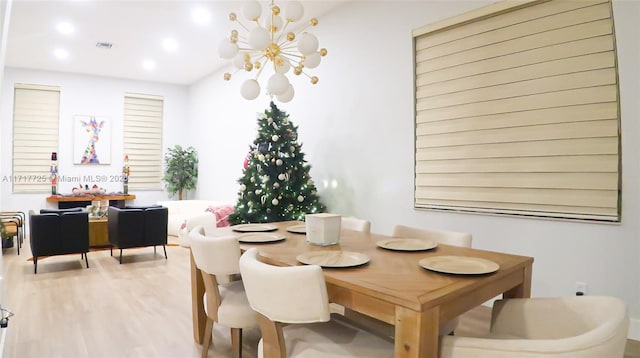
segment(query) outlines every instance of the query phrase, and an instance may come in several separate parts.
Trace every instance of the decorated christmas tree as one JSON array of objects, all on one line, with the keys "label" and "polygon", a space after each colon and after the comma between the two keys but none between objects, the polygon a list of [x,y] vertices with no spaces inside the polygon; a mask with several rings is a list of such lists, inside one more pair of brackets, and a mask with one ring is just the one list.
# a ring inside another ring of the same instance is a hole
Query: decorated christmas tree
[{"label": "decorated christmas tree", "polygon": [[304,154],[298,141],[297,127],[288,119],[288,114],[279,110],[275,104],[271,101],[270,108],[258,116],[258,135],[251,146],[248,159],[245,163],[243,175],[238,181],[240,185],[237,202],[234,211],[229,218],[231,224],[274,222],[293,220],[304,220],[305,214],[325,212],[326,207],[320,202],[314,183],[309,175],[310,167],[304,158]]}]

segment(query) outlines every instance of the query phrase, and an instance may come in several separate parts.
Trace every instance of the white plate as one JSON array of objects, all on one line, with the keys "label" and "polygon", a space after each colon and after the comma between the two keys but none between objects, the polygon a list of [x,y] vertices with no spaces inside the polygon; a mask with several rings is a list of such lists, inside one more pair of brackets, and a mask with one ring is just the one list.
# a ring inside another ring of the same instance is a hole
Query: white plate
[{"label": "white plate", "polygon": [[239,242],[246,243],[264,243],[280,241],[285,239],[287,237],[280,235],[276,234],[264,233],[246,233],[248,234],[243,234],[238,237]]},{"label": "white plate", "polygon": [[490,260],[474,257],[458,256],[434,256],[422,259],[418,262],[423,268],[437,272],[455,274],[466,274],[470,275],[479,274],[485,274],[494,272],[499,269],[499,264],[496,263]]},{"label": "white plate", "polygon": [[299,225],[295,225],[287,227],[286,230],[289,232],[300,234],[306,234],[306,224],[297,224]]},{"label": "white plate", "polygon": [[376,245],[382,248],[390,250],[401,251],[420,251],[429,250],[437,247],[437,243],[429,240],[418,239],[414,238],[394,238],[390,239],[386,239],[376,242]]},{"label": "white plate", "polygon": [[369,262],[369,257],[361,253],[345,251],[311,251],[298,255],[295,259],[304,264],[310,264],[317,265],[328,268],[340,268],[358,266]]},{"label": "white plate", "polygon": [[235,225],[231,227],[233,231],[242,232],[265,232],[277,230],[277,227],[273,225],[267,224],[238,224],[240,225]]}]

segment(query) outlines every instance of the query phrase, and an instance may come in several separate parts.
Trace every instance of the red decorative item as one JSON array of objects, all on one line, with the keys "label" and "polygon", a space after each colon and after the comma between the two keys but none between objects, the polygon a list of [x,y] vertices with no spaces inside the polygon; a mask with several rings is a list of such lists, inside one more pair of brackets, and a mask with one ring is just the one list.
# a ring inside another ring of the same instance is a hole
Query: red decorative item
[{"label": "red decorative item", "polygon": [[248,167],[249,161],[252,155],[252,154],[251,150],[247,155],[244,161],[243,166],[245,170]]}]

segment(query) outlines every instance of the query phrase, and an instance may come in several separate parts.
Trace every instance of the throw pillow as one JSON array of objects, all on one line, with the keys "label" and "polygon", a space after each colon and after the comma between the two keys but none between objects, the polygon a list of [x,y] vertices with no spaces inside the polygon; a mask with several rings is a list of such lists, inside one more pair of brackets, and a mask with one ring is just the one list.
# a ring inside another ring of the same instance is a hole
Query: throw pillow
[{"label": "throw pillow", "polygon": [[229,215],[234,211],[233,206],[229,205],[221,205],[217,206],[210,206],[204,211],[213,213],[216,217],[217,227],[223,227],[231,225],[228,220]]}]

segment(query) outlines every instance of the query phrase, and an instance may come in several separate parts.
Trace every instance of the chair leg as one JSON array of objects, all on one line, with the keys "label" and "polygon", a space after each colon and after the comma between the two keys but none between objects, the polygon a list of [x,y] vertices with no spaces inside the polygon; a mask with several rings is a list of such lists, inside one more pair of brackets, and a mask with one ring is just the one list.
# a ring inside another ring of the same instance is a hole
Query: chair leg
[{"label": "chair leg", "polygon": [[232,353],[232,358],[241,358],[242,356],[242,329],[240,328],[231,328]]},{"label": "chair leg", "polygon": [[164,244],[163,247],[165,259],[168,259],[166,250],[166,246]]},{"label": "chair leg", "polygon": [[154,244],[153,248],[154,246],[154,255],[157,254],[156,247]]},{"label": "chair leg", "polygon": [[119,262],[121,265],[122,261],[122,251],[124,250],[120,249],[120,253]]},{"label": "chair leg", "polygon": [[37,256],[34,256],[33,260],[34,262],[34,274],[37,274]]},{"label": "chair leg", "polygon": [[211,345],[212,337],[212,332],[214,321],[211,319],[207,317],[205,328],[204,336],[204,340],[202,346],[202,358],[207,358],[208,354],[209,346]]},{"label": "chair leg", "polygon": [[110,246],[110,255],[113,256],[113,246]]},{"label": "chair leg", "polygon": [[87,253],[84,253],[84,256],[87,269],[89,268],[88,260],[88,256]]}]

